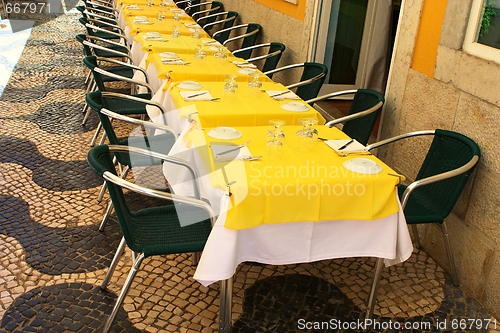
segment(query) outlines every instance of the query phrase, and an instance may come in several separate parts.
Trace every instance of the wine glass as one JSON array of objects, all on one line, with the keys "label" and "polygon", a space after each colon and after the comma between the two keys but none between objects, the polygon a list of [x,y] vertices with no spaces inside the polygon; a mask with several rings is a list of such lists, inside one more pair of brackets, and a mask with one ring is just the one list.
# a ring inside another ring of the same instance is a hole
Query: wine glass
[{"label": "wine glass", "polygon": [[181,26],[173,26],[174,30],[171,35],[172,37],[176,38],[180,36],[181,35],[179,31],[178,31],[180,27]]},{"label": "wine glass", "polygon": [[[226,83],[223,90],[223,96],[225,100],[231,101],[235,100],[236,91],[234,86],[232,80],[228,79],[223,81],[227,82]],[[237,89],[237,84],[236,87]]]},{"label": "wine glass", "polygon": [[300,130],[296,132],[297,137],[298,136],[305,136],[318,135],[318,133],[316,129],[312,128],[313,125],[319,121],[317,118],[311,118],[301,118],[297,121],[303,125],[303,129]]},{"label": "wine glass", "polygon": [[226,83],[227,81],[226,85],[230,84],[233,88],[234,89],[238,88],[238,84],[236,83],[236,79],[238,76],[239,75],[231,74],[226,74],[226,75],[229,79],[230,80],[225,80]]},{"label": "wine glass", "polygon": [[262,86],[262,82],[259,81],[259,77],[262,75],[257,71],[252,71],[247,74],[252,77],[252,80],[247,84],[249,96],[253,97],[257,97],[259,94]]},{"label": "wine glass", "polygon": [[218,51],[214,54],[214,57],[222,59],[226,59],[227,58],[227,54],[224,52],[227,50],[224,45],[220,45],[216,47],[218,47]]},{"label": "wine glass", "polygon": [[174,12],[174,16],[172,16],[172,20],[175,21],[180,21],[181,19],[178,13],[179,12]]},{"label": "wine glass", "polygon": [[192,37],[196,39],[200,39],[201,37],[201,29],[199,28],[195,28],[195,32],[191,34],[191,38]]},{"label": "wine glass", "polygon": [[278,128],[286,123],[286,122],[282,120],[278,119],[270,119],[268,123],[274,126],[274,129],[280,129]]}]

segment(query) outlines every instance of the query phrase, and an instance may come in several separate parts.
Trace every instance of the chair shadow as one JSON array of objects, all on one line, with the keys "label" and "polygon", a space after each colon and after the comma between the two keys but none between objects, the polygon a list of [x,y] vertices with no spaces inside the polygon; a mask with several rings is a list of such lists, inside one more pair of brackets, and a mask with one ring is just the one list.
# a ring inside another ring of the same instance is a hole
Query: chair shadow
[{"label": "chair shadow", "polygon": [[[359,332],[364,330],[357,326],[353,329],[345,325],[364,321],[364,312],[357,306],[333,284],[320,278],[307,275],[294,274],[271,277],[260,280],[245,290],[243,305],[243,313],[233,326],[233,333],[242,332],[312,332]],[[423,316],[418,316],[407,318],[391,318],[374,315],[373,320],[377,322],[379,326],[364,326],[368,332],[451,332],[451,321],[464,319],[468,322],[479,319],[484,324],[490,317],[479,303],[469,296],[465,296],[459,287],[454,287],[449,277],[443,287],[445,297],[438,309]],[[418,327],[427,329],[385,329],[389,327],[395,327],[408,323],[416,323]],[[328,327],[305,327],[307,322],[310,326],[316,323],[328,323]],[[487,328],[472,330],[476,332],[488,332]],[[446,320],[447,329],[439,328]]]},{"label": "chair shadow", "polygon": [[[3,332],[19,332],[23,331],[38,332],[101,332],[104,325],[112,309],[117,297],[114,293],[104,291],[99,287],[84,283],[63,283],[34,289],[17,298],[4,314],[0,326]],[[125,310],[121,307],[112,328],[111,332],[137,333],[142,332],[131,325]]]},{"label": "chair shadow", "polygon": [[31,170],[33,173],[32,179],[39,186],[52,191],[77,191],[96,187],[102,184],[102,179],[98,177],[94,171],[90,168],[85,160],[73,161],[61,161],[48,158],[38,152],[35,144],[29,140],[11,137],[0,136],[0,163],[13,163],[21,165]]}]

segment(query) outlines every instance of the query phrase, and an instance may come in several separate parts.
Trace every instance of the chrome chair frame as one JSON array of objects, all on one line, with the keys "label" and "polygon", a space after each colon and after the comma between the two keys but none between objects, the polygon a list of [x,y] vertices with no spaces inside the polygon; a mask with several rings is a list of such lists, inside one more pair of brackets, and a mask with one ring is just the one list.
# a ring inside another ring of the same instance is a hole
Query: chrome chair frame
[{"label": "chrome chair frame", "polygon": [[[271,46],[271,43],[263,43],[265,44],[260,44],[240,49],[236,50],[231,53],[236,56],[237,56],[237,54],[245,51],[252,50],[264,47],[268,47]],[[248,62],[254,62],[256,61],[265,59],[270,58],[279,54],[283,52],[279,50],[272,53],[267,54],[247,59],[245,60]]]},{"label": "chrome chair frame", "polygon": [[[290,89],[302,86],[311,83],[320,79],[326,75],[325,73],[321,73],[321,74],[307,80],[286,86],[287,89]],[[264,74],[269,75],[267,74],[272,74],[285,70],[295,68],[303,67],[306,63],[300,63],[298,64],[294,64],[278,68],[270,71],[264,72]]]},{"label": "chrome chair frame", "polygon": [[[232,42],[256,34],[261,30],[257,29],[249,33],[247,33],[230,38],[229,38],[225,41],[223,43],[224,46],[230,42]],[[218,31],[213,34],[213,38],[220,34],[224,33],[225,32],[230,31],[241,28],[245,28],[249,26],[249,24],[244,24],[236,26],[235,26],[221,30]]]},{"label": "chrome chair frame", "polygon": [[[407,187],[402,196],[401,204],[403,211],[407,203],[409,196],[416,188],[436,182],[457,176],[468,171],[476,165],[479,160],[479,156],[474,155],[468,163],[458,168],[439,174],[418,180],[414,181]],[[441,224],[433,223],[443,234],[448,258],[453,281],[455,285],[458,285],[457,275],[448,235],[448,231],[446,225],[446,220]],[[435,130],[428,130],[426,131],[421,131],[406,133],[377,142],[366,147],[368,151],[393,142],[412,137],[426,135],[435,135]],[[416,224],[412,224],[412,228],[415,244],[417,248],[420,247],[420,241]]]},{"label": "chrome chair frame", "polygon": [[[337,124],[363,117],[376,111],[383,106],[383,102],[381,101],[371,108],[364,111],[358,112],[354,114],[335,119],[330,115],[321,110],[316,109],[325,117],[325,119],[331,118],[332,120],[328,121],[325,126],[333,127]],[[342,91],[333,93],[321,96],[305,101],[305,102],[309,104],[313,103],[334,97],[351,94],[356,94],[359,90],[346,90]]]},{"label": "chrome chair frame", "polygon": [[[194,19],[192,20],[196,20],[195,17],[201,14],[210,13],[218,10],[222,10],[222,6],[220,4],[219,6],[214,8],[210,8],[205,10],[198,11],[194,13],[190,16]],[[211,2],[205,2],[188,6],[183,10],[187,12],[190,9],[207,5],[209,5],[213,4],[213,1],[209,1]]]},{"label": "chrome chair frame", "polygon": [[[202,28],[205,30],[214,26],[220,24],[233,20],[235,20],[235,17],[227,17],[224,19],[220,20],[210,23],[205,24]],[[221,15],[226,15],[230,13],[228,12],[221,12],[219,13],[218,13],[206,16],[200,18],[196,21],[199,25],[200,24],[199,21],[213,17],[215,17],[215,18]]]},{"label": "chrome chair frame", "polygon": [[[214,211],[210,205],[201,199],[199,192],[196,187],[197,185],[196,171],[185,161],[162,154],[140,148],[111,145],[109,147],[110,152],[117,152],[138,154],[162,160],[163,162],[172,163],[186,167],[190,171],[193,176],[193,186],[195,186],[195,198],[181,196],[170,193],[144,187],[127,181],[107,171],[103,175],[104,179],[126,189],[148,196],[193,206],[205,210],[209,215],[211,219],[212,227],[215,223],[216,216]],[[126,296],[134,278],[140,268],[140,266],[145,257],[144,252],[133,256],[133,264],[113,309],[103,328],[103,333],[108,332]],[[110,279],[125,248],[126,243],[123,237],[121,241],[106,275],[101,285],[101,289],[105,289]]]}]

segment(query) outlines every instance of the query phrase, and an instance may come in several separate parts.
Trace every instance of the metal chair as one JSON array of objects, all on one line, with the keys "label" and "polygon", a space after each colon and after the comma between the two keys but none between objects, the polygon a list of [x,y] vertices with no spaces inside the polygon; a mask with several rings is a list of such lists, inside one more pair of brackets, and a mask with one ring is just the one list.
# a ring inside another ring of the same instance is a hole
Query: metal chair
[{"label": "metal chair", "polygon": [[258,56],[251,58],[245,58],[250,63],[259,61],[260,60],[265,60],[262,69],[263,72],[269,71],[275,69],[282,55],[286,48],[284,44],[280,43],[273,42],[271,43],[261,44],[252,46],[245,48],[236,50],[231,53],[238,57],[243,58],[241,55],[245,56],[250,52],[250,57],[254,50],[259,50],[263,49],[268,48],[268,53],[263,55]]},{"label": "metal chair", "polygon": [[202,17],[197,20],[198,24],[202,25],[203,28],[209,35],[211,31],[215,26],[221,25],[221,29],[225,29],[229,28],[233,25],[235,21],[238,16],[238,13],[233,11],[229,11],[227,12],[223,12]]},{"label": "metal chair", "polygon": [[[121,242],[101,287],[105,288],[126,245],[134,253],[132,266],[110,316],[104,326],[103,333],[109,331],[137,273],[144,259],[151,256],[187,253],[196,253],[202,251],[211,231],[212,225],[215,221],[215,214],[210,205],[200,199],[199,191],[194,199],[139,186],[117,176],[110,152],[122,154],[139,154],[148,158],[160,160],[164,163],[170,163],[181,164],[194,171],[180,160],[164,155],[141,149],[127,148],[120,146],[111,146],[101,145],[91,149],[87,156],[88,164],[106,181],[123,235]],[[175,204],[144,209],[131,213],[123,193],[123,188],[148,196],[165,199]],[[186,222],[193,223],[186,226],[180,227]]]},{"label": "metal chair", "polygon": [[[324,124],[331,127],[337,124],[343,123],[342,131],[352,138],[357,140],[360,144],[366,145],[367,144],[383,105],[385,99],[383,95],[377,91],[365,89],[359,89],[357,90],[349,90],[332,93],[308,100],[306,102],[312,105],[316,102],[334,97],[351,94],[355,94],[355,95],[347,116],[332,120]],[[330,115],[319,109],[325,118],[332,118]]]},{"label": "metal chair", "polygon": [[188,6],[198,4],[200,3],[200,0],[184,0],[180,1],[176,0],[173,0],[177,6],[178,8],[182,9],[186,9]]},{"label": "metal chair", "polygon": [[[165,112],[160,104],[155,102],[131,96],[115,93],[110,93],[97,91],[87,94],[86,101],[92,109],[96,111],[109,141],[113,145],[121,145],[129,147],[146,148],[162,153],[167,154],[175,142],[177,135],[170,127],[129,117],[130,113],[130,109],[124,109],[124,105],[130,108],[133,104],[138,109],[148,106],[157,107],[163,115]],[[120,141],[114,131],[111,121],[113,119],[117,119],[143,127],[146,129],[157,129],[167,131],[167,134],[137,137],[130,137]],[[132,167],[132,161],[126,156],[116,155],[118,163],[126,169],[121,173],[125,177],[130,167]],[[110,202],[100,224],[99,230],[103,231],[113,207]],[[146,166],[156,164],[149,159],[142,160],[134,160],[134,166]],[[102,200],[106,187],[104,183],[97,199],[99,203]]]},{"label": "metal chair", "polygon": [[[194,4],[189,5],[184,9],[186,13],[192,17],[195,21],[201,17],[210,15],[221,12],[223,10],[223,6],[222,2],[216,1],[212,1],[210,2],[205,2]],[[205,23],[210,23],[209,21]]]},{"label": "metal chair", "polygon": [[[212,37],[213,38],[225,46],[230,43],[241,40],[241,44],[239,48],[246,48],[255,45],[257,37],[259,32],[262,28],[259,24],[255,23],[248,23],[250,24],[245,24],[227,28],[218,31],[213,34]],[[244,33],[231,38],[229,38],[232,31],[234,31],[245,28],[246,28]],[[248,54],[240,54],[240,57],[249,58],[251,53],[250,50]]]},{"label": "metal chair", "polygon": [[318,94],[325,79],[328,71],[327,67],[323,64],[311,62],[305,62],[307,63],[294,64],[286,66],[276,69],[270,71],[264,72],[269,78],[272,78],[273,74],[287,70],[299,68],[303,68],[303,70],[300,81],[297,83],[286,86],[286,88],[290,89],[297,88],[295,92],[301,99],[305,100],[309,100],[315,98]]},{"label": "metal chair", "polygon": [[455,132],[438,129],[436,130],[415,132],[400,135],[366,146],[369,150],[403,139],[423,135],[433,135],[434,138],[419,171],[415,181],[408,186],[401,185],[398,189],[402,207],[407,223],[412,226],[415,246],[419,247],[420,243],[416,224],[433,223],[443,234],[454,285],[458,285],[456,272],[445,220],[452,210],[474,168],[479,160],[481,154],[479,146],[472,140],[466,136]]}]

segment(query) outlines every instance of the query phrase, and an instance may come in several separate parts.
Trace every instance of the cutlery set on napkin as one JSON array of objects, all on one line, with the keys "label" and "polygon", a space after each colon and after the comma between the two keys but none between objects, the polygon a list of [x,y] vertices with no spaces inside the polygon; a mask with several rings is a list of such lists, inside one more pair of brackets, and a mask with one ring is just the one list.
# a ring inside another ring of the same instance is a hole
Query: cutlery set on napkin
[{"label": "cutlery set on napkin", "polygon": [[180,94],[183,99],[188,102],[199,101],[213,101],[221,99],[219,98],[213,98],[211,94],[210,94],[208,90],[204,90],[206,91],[180,91]]},{"label": "cutlery set on napkin", "polygon": [[255,65],[250,63],[238,61],[233,61],[233,65],[234,63],[237,67],[242,68],[255,68],[256,70],[257,66]]},{"label": "cutlery set on napkin", "polygon": [[136,4],[132,5],[129,5],[125,7],[126,9],[133,10],[138,10],[141,8]]},{"label": "cutlery set on napkin", "polygon": [[262,158],[262,156],[258,156],[254,157],[250,152],[247,146],[250,141],[240,145],[229,144],[217,142],[211,142],[210,145],[214,158],[214,162],[230,162],[234,160],[248,161],[255,160]]},{"label": "cutlery set on napkin", "polygon": [[269,90],[264,91],[272,98],[276,100],[281,101],[285,99],[288,99],[299,100],[299,98],[296,94],[291,91],[281,91]]},{"label": "cutlery set on napkin", "polygon": [[190,63],[186,63],[182,60],[184,59],[164,59],[162,58],[161,60],[163,65],[187,65]]}]

